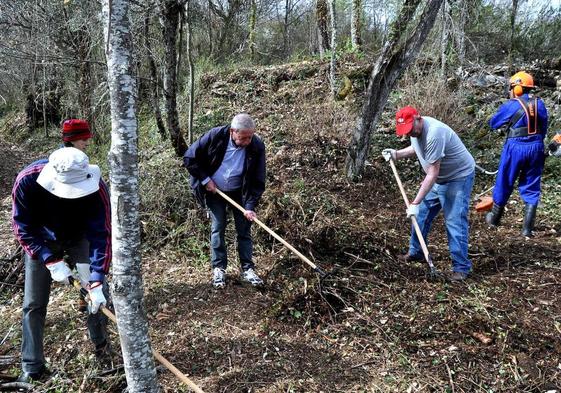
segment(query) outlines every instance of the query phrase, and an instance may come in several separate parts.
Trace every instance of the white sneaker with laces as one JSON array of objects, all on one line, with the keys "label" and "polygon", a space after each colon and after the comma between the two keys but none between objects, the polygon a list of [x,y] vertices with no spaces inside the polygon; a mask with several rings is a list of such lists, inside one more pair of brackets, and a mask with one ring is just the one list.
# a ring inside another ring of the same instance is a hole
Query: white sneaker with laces
[{"label": "white sneaker with laces", "polygon": [[254,287],[261,286],[264,284],[262,279],[256,274],[254,270],[250,268],[244,271],[243,271],[241,276],[242,280],[247,282],[254,286]]},{"label": "white sneaker with laces", "polygon": [[213,281],[212,281],[214,288],[221,289],[225,287],[225,270],[221,268],[217,267],[213,269]]}]

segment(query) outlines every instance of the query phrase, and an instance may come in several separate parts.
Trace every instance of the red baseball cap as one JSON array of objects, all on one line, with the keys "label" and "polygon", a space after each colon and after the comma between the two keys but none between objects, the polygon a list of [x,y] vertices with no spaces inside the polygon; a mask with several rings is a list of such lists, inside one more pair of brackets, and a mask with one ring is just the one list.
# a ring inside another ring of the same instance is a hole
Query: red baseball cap
[{"label": "red baseball cap", "polygon": [[71,119],[64,121],[62,132],[63,141],[67,142],[79,140],[88,139],[92,137],[90,127],[87,121],[79,119]]},{"label": "red baseball cap", "polygon": [[396,114],[396,135],[401,136],[406,135],[410,133],[413,127],[414,120],[415,116],[419,115],[417,110],[414,107],[407,106],[400,109]]}]

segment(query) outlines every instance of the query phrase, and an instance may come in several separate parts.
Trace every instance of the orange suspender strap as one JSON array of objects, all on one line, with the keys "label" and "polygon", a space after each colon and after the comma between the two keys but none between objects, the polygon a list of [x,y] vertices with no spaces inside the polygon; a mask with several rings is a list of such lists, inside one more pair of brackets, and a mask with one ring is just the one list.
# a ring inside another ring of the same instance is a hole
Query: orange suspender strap
[{"label": "orange suspender strap", "polygon": [[[537,98],[534,99],[534,105],[530,104],[526,105],[524,101],[519,98],[515,98],[519,103],[524,110],[525,114],[526,114],[527,120],[528,135],[532,135],[536,134],[537,130],[537,117],[535,113],[535,107],[537,107]],[[534,127],[532,127],[532,117],[534,120]]]}]

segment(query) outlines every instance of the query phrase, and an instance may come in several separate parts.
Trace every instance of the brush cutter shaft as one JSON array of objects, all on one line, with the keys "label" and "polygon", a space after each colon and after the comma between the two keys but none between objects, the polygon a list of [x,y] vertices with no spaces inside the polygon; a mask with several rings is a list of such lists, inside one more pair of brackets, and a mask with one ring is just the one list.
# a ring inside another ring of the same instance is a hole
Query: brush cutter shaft
[{"label": "brush cutter shaft", "polygon": [[[204,393],[200,388],[158,352],[154,349],[152,349],[152,353],[157,360],[170,371],[180,380],[192,389],[195,393]],[[71,284],[78,289],[83,297],[85,298],[88,294],[87,290],[81,286],[80,282],[72,277],[70,277]],[[117,325],[117,320],[115,315],[102,304],[99,309],[113,322]]]},{"label": "brush cutter shaft", "polygon": [[[318,266],[311,261],[281,237],[268,227],[262,222],[256,218],[253,221],[255,222],[265,230],[289,249],[301,259],[316,271],[319,270]],[[245,213],[246,211],[244,208],[227,195],[221,191],[217,189],[217,193],[239,210]]]},{"label": "brush cutter shaft", "polygon": [[[423,236],[415,216],[411,216],[412,223],[422,249],[425,258],[431,269],[435,268],[430,257],[429,252],[427,247]],[[410,204],[403,185],[397,171],[394,160],[392,158],[389,162],[401,193],[406,206],[408,208]]]}]

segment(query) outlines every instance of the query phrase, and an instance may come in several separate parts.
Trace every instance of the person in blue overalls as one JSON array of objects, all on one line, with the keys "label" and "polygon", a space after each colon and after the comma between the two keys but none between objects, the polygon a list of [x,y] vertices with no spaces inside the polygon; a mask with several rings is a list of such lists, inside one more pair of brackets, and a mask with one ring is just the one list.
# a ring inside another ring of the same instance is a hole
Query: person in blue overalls
[{"label": "person in blue overalls", "polygon": [[489,122],[491,129],[496,130],[506,125],[507,138],[504,145],[500,160],[499,167],[493,194],[493,208],[486,216],[486,222],[492,226],[498,226],[504,212],[504,208],[513,190],[515,182],[518,178],[518,186],[520,194],[525,204],[525,210],[522,235],[526,237],[532,236],[536,213],[541,191],[541,177],[544,165],[544,139],[546,135],[548,122],[548,116],[546,108],[542,100],[530,93],[535,86],[532,76],[525,72],[518,72],[510,78],[510,99],[499,107],[498,111],[493,115]]}]

